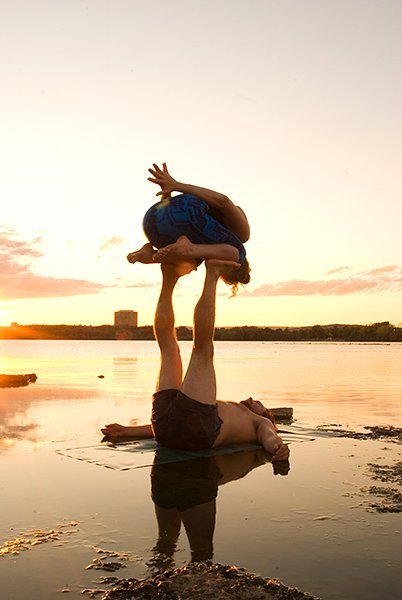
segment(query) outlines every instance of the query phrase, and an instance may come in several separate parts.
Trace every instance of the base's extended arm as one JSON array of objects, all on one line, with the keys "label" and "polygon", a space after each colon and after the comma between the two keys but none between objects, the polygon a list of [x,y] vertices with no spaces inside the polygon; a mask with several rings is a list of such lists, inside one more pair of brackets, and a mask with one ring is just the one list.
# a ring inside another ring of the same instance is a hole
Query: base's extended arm
[{"label": "base's extended arm", "polygon": [[150,424],[133,426],[124,426],[117,423],[107,425],[101,429],[102,433],[107,437],[111,439],[116,438],[152,438],[154,437],[152,428]]}]

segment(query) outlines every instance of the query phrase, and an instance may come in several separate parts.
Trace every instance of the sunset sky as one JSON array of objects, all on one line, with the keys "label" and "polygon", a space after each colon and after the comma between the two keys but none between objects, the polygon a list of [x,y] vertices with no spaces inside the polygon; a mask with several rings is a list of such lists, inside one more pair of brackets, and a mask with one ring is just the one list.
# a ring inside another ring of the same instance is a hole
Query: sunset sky
[{"label": "sunset sky", "polygon": [[[253,281],[233,300],[228,287],[220,283],[217,325],[313,325],[317,323],[367,323],[386,320],[398,325],[402,320],[402,201],[401,196],[402,132],[402,2],[396,0],[116,0],[14,0],[3,5],[0,13],[1,91],[0,182],[0,325],[41,323],[112,324],[114,310],[137,309],[140,325],[151,324],[160,283],[159,266],[130,265],[124,257],[145,242],[141,220],[159,190],[147,181],[147,167],[166,161],[175,179],[216,189],[226,194],[247,213],[252,231],[247,247]],[[204,266],[181,281],[175,299],[178,324],[191,325],[193,308],[202,286]]]}]

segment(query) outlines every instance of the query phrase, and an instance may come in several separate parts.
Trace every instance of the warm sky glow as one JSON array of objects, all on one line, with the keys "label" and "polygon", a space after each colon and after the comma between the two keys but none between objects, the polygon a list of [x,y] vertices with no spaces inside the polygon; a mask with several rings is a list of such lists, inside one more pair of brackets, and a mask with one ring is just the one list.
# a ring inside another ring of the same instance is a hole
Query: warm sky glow
[{"label": "warm sky glow", "polygon": [[[229,289],[221,284],[217,324],[293,325],[342,322],[402,321],[401,193],[402,57],[402,3],[398,0],[231,0],[155,0],[149,3],[132,0],[15,0],[3,6],[0,26],[1,78],[0,196],[1,200],[0,253],[0,323],[112,323],[114,310],[137,309],[140,324],[151,324],[160,280],[158,266],[128,265],[124,256],[145,242],[141,227],[142,215],[155,198],[156,188],[146,181],[148,165],[166,160],[174,178],[223,191],[246,210],[253,232],[247,247],[253,278],[244,295],[228,301]],[[191,324],[191,312],[202,284],[203,266],[181,283],[176,296],[177,324]]]}]

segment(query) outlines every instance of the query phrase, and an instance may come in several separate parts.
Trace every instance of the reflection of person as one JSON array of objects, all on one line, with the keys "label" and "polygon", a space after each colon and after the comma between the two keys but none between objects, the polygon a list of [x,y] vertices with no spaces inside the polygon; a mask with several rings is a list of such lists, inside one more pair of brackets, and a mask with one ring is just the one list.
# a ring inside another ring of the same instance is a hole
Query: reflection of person
[{"label": "reflection of person", "polygon": [[174,314],[172,300],[173,291],[182,272],[181,265],[162,264],[162,287],[156,310],[154,328],[161,354],[161,363],[156,392],[153,397],[151,426],[127,427],[116,424],[107,425],[102,431],[109,438],[153,435],[161,446],[185,450],[201,450],[231,444],[257,442],[273,456],[273,461],[288,460],[290,450],[279,437],[273,420],[262,405],[249,399],[248,404],[216,401],[216,381],[213,358],[213,343],[215,316],[216,288],[219,277],[233,266],[231,261],[207,260],[206,265],[206,275],[203,291],[194,311],[194,344],[188,368],[183,380],[182,364],[174,326]]},{"label": "reflection of person", "polygon": [[167,568],[167,562],[174,554],[182,523],[183,523],[189,542],[192,561],[204,561],[212,559],[213,549],[213,536],[215,524],[216,502],[219,481],[222,476],[214,457],[191,460],[166,464],[154,465],[151,472],[151,493],[158,525],[158,539],[154,549],[154,565],[159,567]]},{"label": "reflection of person", "polygon": [[[169,173],[165,162],[161,170],[155,163],[149,171],[152,176],[149,180],[161,187],[161,191],[157,193],[162,199],[148,210],[144,217],[143,228],[149,242],[140,249],[129,254],[127,258],[131,263],[140,262],[148,264],[155,262],[174,262],[178,260],[192,260],[199,264],[202,260],[210,258],[233,261],[239,264],[221,276],[225,282],[233,286],[233,292],[236,293],[238,283],[247,284],[250,279],[250,270],[243,244],[249,239],[250,229],[245,213],[225,195],[202,187],[177,182]],[[173,191],[181,192],[178,196],[170,197]]]},{"label": "reflection of person", "polygon": [[[155,506],[155,510],[158,526],[158,539],[153,550],[154,555],[150,565],[158,571],[173,567],[173,558],[181,527],[183,523],[189,542],[192,561],[205,561],[213,559],[213,537],[216,513],[216,500],[218,492],[218,486],[243,477],[253,469],[268,462],[268,454],[261,448],[241,452],[166,464],[154,464],[151,473],[151,493]],[[282,474],[288,474],[286,468]]]}]

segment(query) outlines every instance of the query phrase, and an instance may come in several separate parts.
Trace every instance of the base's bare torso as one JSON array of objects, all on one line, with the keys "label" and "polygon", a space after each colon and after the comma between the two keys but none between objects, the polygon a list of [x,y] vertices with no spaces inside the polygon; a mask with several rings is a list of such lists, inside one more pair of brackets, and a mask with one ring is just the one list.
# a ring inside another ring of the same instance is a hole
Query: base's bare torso
[{"label": "base's bare torso", "polygon": [[237,443],[258,442],[257,433],[258,426],[262,420],[266,421],[267,419],[257,415],[241,404],[235,402],[223,401],[218,400],[217,403],[219,416],[223,422],[218,436],[213,445],[215,447],[228,444]]}]

